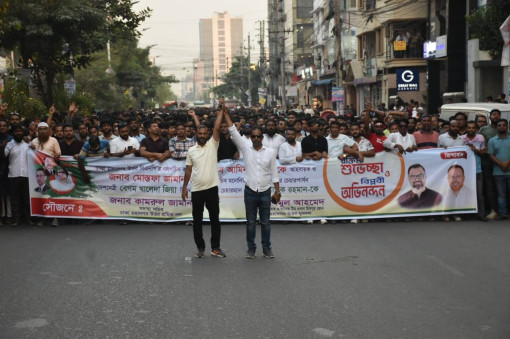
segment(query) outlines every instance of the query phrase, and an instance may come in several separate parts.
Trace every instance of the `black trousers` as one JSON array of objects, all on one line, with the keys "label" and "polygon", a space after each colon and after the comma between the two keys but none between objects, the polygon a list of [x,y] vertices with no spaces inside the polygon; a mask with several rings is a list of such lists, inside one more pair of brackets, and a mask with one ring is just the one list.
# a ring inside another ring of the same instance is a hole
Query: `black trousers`
[{"label": "black trousers", "polygon": [[30,206],[29,185],[29,181],[27,177],[15,177],[13,178],[9,178],[9,184],[11,204],[12,215],[15,219],[19,221],[22,215],[28,221],[30,217]]},{"label": "black trousers", "polygon": [[209,189],[201,191],[196,191],[191,193],[193,224],[193,231],[195,243],[198,249],[205,249],[205,242],[203,238],[203,229],[202,231],[204,206],[206,207],[209,213],[209,217],[211,224],[211,249],[219,249],[220,247],[221,228],[219,218],[219,202],[218,187],[216,186]]}]

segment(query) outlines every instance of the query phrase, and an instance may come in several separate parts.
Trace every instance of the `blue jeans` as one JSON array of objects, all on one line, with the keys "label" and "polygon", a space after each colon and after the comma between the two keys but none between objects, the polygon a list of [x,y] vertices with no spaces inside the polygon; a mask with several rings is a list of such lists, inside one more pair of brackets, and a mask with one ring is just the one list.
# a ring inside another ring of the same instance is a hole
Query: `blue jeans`
[{"label": "blue jeans", "polygon": [[257,210],[259,214],[261,225],[261,236],[263,249],[271,249],[270,235],[271,231],[270,222],[271,192],[271,188],[263,192],[256,192],[252,190],[246,185],[244,192],[244,198],[247,222],[246,225],[246,234],[247,244],[249,249],[256,248],[255,240],[256,230]]},{"label": "blue jeans", "polygon": [[497,197],[498,207],[498,214],[508,216],[507,203],[507,196],[510,191],[510,175],[494,175],[494,179],[496,186]]}]

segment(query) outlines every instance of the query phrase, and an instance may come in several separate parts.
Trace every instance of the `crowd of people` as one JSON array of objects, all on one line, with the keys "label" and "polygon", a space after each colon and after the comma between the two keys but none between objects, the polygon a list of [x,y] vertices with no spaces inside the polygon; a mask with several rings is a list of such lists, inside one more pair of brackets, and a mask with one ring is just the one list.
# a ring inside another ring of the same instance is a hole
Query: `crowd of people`
[{"label": "crowd of people", "polygon": [[[480,115],[470,122],[462,111],[445,121],[439,114],[425,114],[418,101],[404,106],[398,102],[388,110],[380,104],[375,108],[368,102],[358,117],[353,114],[337,115],[331,110],[320,111],[291,109],[284,111],[277,109],[232,109],[220,123],[217,160],[246,158],[248,150],[255,145],[260,130],[262,146],[274,151],[281,164],[292,164],[306,160],[318,160],[328,157],[357,157],[360,161],[379,152],[418,152],[423,149],[467,145],[474,151],[476,159],[477,181],[478,217],[482,220],[506,219],[509,215],[507,198],[510,184],[510,144],[508,134],[508,121],[501,119],[501,112],[495,109],[490,113],[490,125],[485,115]],[[96,156],[125,158],[144,157],[153,162],[169,159],[186,160],[190,150],[200,139],[197,132],[197,126],[207,126],[211,136],[219,110],[208,108],[134,111],[88,115],[81,114],[78,106],[73,102],[66,113],[57,113],[53,106],[45,118],[24,119],[17,112],[10,112],[6,104],[0,105],[0,222],[18,225],[24,218],[27,223],[34,223],[30,216],[26,154],[29,147],[57,158],[62,155],[72,156],[78,161],[85,180],[90,180],[83,166],[83,159]],[[61,186],[67,185],[65,169],[60,168],[61,172],[56,176]],[[237,134],[233,133],[227,119],[231,120]],[[58,220],[54,218],[52,225],[58,225]],[[457,214],[453,220],[462,220]],[[447,222],[451,217],[443,217]]]}]

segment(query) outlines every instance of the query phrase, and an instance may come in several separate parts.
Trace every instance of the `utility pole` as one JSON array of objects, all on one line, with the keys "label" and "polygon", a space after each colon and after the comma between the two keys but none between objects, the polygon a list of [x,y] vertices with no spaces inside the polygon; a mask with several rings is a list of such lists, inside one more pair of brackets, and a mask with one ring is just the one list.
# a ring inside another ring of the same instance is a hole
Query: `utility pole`
[{"label": "utility pole", "polygon": [[340,11],[340,0],[335,0],[334,5],[334,11],[335,31],[337,40],[336,61],[337,82],[337,86],[344,89],[344,101],[340,102],[339,107],[337,107],[340,114],[343,114],[344,108],[345,94],[345,90],[343,82],[343,68],[342,45],[342,28],[343,24]]},{"label": "utility pole", "polygon": [[251,103],[252,99],[251,94],[251,38],[249,34],[248,35],[248,59],[248,102],[248,106],[251,107]]},{"label": "utility pole", "polygon": [[279,0],[278,9],[279,16],[278,20],[280,28],[279,30],[280,36],[280,78],[281,84],[280,82],[281,92],[281,100],[282,110],[286,111],[287,107],[286,90],[285,85],[286,87],[286,75],[285,71],[286,66],[285,43],[285,25],[284,4],[284,0]]},{"label": "utility pole", "polygon": [[260,24],[260,38],[259,43],[260,51],[259,68],[261,76],[261,87],[266,89],[266,104],[267,102],[268,95],[265,82],[266,70],[266,60],[264,44],[265,40],[265,21],[261,21]]}]

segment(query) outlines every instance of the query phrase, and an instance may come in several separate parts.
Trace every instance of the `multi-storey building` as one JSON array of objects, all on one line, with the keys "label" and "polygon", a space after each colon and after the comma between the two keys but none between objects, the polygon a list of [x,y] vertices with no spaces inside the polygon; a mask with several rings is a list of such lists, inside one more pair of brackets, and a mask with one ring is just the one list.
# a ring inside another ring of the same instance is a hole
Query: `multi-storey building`
[{"label": "multi-storey building", "polygon": [[200,64],[204,67],[196,72],[202,76],[200,77],[196,76],[196,87],[201,89],[201,91],[207,91],[211,88],[221,83],[221,76],[228,72],[234,57],[241,55],[242,51],[243,35],[243,19],[240,17],[231,17],[229,13],[227,11],[220,13],[214,13],[212,18],[200,19]]},{"label": "multi-storey building", "polygon": [[[284,87],[287,104],[297,104],[299,101],[297,83],[299,79],[297,72],[300,67],[313,65],[313,57],[310,43],[313,36],[313,29],[312,16],[311,12],[313,8],[311,0],[268,0],[269,23],[270,69],[271,83],[269,84],[270,92],[274,92],[274,96],[281,99],[282,95],[282,90]],[[284,83],[282,83],[281,77],[284,73]]]}]

